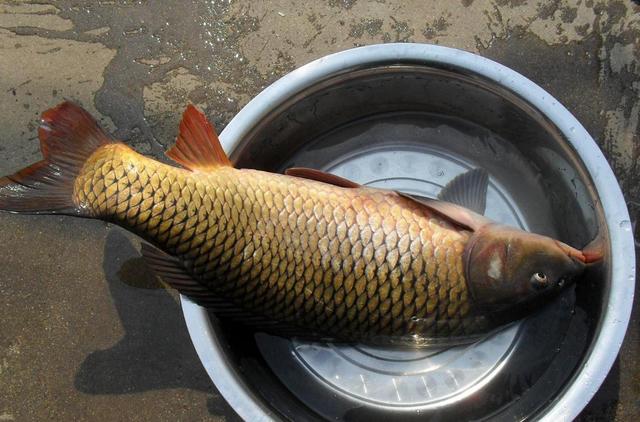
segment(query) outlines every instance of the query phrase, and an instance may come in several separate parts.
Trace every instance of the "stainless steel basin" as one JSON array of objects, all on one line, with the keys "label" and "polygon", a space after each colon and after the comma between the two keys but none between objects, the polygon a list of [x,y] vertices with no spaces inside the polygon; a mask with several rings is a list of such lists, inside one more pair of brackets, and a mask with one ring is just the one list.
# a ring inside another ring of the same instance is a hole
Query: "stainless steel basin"
[{"label": "stainless steel basin", "polygon": [[257,96],[226,126],[220,140],[239,166],[279,172],[294,165],[318,168],[370,185],[433,197],[453,177],[473,167],[484,167],[490,174],[487,215],[493,219],[555,237],[580,248],[600,233],[607,247],[604,266],[593,270],[575,287],[539,312],[492,335],[477,344],[446,349],[400,350],[303,342],[273,337],[221,322],[183,296],[182,305],[191,338],[209,375],[225,398],[244,419],[424,420],[519,419],[569,420],[576,416],[597,390],[617,355],[629,318],[634,290],[635,256],[629,216],[616,179],[593,139],[568,111],[540,87],[515,72],[482,57],[449,48],[417,44],[387,44],[359,48],[324,57],[285,76]]}]

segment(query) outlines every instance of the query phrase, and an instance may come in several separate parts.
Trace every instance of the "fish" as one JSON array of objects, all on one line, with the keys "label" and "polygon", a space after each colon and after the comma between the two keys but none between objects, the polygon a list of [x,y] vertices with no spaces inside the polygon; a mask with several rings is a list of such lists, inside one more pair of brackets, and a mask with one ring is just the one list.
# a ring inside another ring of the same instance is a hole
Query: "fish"
[{"label": "fish", "polygon": [[175,145],[166,152],[173,165],[143,156],[105,132],[84,108],[68,101],[44,112],[38,131],[43,160],[0,180],[0,210],[13,213],[58,214],[105,220],[121,226],[145,239],[141,252],[148,266],[171,287],[221,318],[228,318],[256,329],[285,336],[307,336],[338,341],[373,343],[418,344],[425,339],[473,339],[515,319],[521,310],[547,302],[581,276],[588,265],[602,259],[599,253],[577,249],[555,239],[502,225],[481,215],[485,205],[488,174],[478,168],[455,178],[436,199],[416,197],[405,193],[363,186],[349,180],[314,169],[292,168],[282,174],[235,168],[221,146],[213,126],[199,109],[190,104],[184,112]]}]

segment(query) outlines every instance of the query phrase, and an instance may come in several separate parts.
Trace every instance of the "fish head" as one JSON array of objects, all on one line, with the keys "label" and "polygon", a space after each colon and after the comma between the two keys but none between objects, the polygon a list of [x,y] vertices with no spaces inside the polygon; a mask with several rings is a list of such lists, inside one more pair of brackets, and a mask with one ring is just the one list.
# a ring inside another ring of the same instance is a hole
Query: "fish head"
[{"label": "fish head", "polygon": [[582,275],[589,263],[601,259],[593,254],[587,254],[555,239],[496,224],[490,224],[476,231],[469,240],[464,255],[465,274],[471,295],[475,304],[486,313],[501,312],[537,302],[541,299],[555,295],[571,284]]}]

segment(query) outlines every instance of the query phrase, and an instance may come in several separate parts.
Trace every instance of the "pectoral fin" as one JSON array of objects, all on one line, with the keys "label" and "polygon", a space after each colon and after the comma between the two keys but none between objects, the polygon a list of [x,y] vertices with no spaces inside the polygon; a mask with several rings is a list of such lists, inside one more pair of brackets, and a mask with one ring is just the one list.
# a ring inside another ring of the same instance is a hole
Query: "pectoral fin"
[{"label": "pectoral fin", "polygon": [[446,185],[438,195],[438,199],[451,203],[456,204],[471,210],[477,214],[484,215],[486,206],[486,200],[488,185],[488,173],[483,169],[477,168],[457,176]]},{"label": "pectoral fin", "polygon": [[437,200],[400,193],[403,197],[408,198],[428,208],[455,224],[472,231],[476,230],[492,221],[483,216],[486,206],[486,198],[488,186],[488,173],[483,169],[477,168],[457,176],[448,183],[441,191]]},{"label": "pectoral fin", "polygon": [[476,231],[481,227],[492,222],[491,220],[470,210],[455,204],[434,199],[414,196],[398,192],[399,195],[415,202],[446,219],[455,225],[460,226],[465,229],[472,231]]}]

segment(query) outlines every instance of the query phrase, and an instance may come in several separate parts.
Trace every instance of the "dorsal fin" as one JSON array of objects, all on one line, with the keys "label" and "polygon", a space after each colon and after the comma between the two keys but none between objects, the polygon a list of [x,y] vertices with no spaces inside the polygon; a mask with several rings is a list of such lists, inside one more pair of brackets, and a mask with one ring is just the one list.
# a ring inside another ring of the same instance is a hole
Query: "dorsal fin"
[{"label": "dorsal fin", "polygon": [[357,188],[362,186],[345,178],[315,169],[298,167],[293,168],[288,168],[285,172],[286,175],[308,179],[322,182],[345,188]]},{"label": "dorsal fin", "polygon": [[190,104],[186,109],[179,127],[179,133],[175,145],[166,152],[166,155],[186,168],[193,171],[209,171],[221,166],[233,166],[228,158],[221,145],[213,127],[204,114],[194,106]]},{"label": "dorsal fin", "polygon": [[477,168],[459,175],[450,181],[441,191],[438,195],[438,199],[462,206],[471,210],[478,214],[484,215],[486,207],[486,200],[488,185],[488,174],[485,169]]},{"label": "dorsal fin", "polygon": [[439,200],[421,197],[417,197],[399,192],[396,192],[401,196],[410,200],[427,208],[431,211],[445,218],[454,224],[475,232],[481,227],[492,222],[491,220],[470,210],[455,204]]}]

